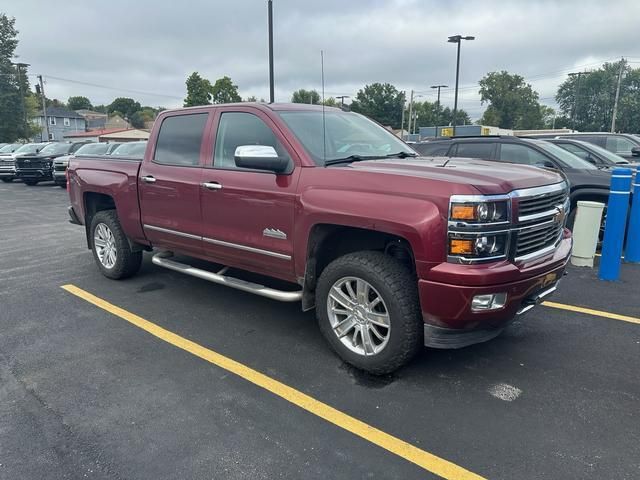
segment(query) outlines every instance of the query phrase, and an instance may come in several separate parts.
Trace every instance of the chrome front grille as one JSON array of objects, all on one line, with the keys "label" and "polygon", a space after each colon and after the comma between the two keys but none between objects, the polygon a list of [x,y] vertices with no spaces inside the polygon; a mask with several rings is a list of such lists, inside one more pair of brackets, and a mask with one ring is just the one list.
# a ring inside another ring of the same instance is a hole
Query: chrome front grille
[{"label": "chrome front grille", "polygon": [[516,261],[531,258],[554,249],[562,238],[564,228],[569,210],[569,200],[567,186],[560,183],[556,188],[549,191],[538,191],[541,189],[524,190],[519,192],[517,209],[518,213],[518,218],[514,244],[514,256]]}]

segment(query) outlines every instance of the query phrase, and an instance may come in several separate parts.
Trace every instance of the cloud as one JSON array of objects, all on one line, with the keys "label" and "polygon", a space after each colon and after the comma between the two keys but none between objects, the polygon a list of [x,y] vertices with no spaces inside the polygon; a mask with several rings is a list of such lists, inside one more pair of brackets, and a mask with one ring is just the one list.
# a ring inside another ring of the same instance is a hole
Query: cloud
[{"label": "cloud", "polygon": [[[607,2],[578,0],[552,1],[507,1],[487,0],[483,2],[398,0],[352,1],[327,0],[320,2],[293,0],[274,0],[276,100],[286,102],[297,88],[320,88],[320,49],[324,50],[327,95],[354,95],[363,85],[373,82],[389,82],[404,90],[414,89],[426,99],[435,99],[430,85],[440,83],[455,85],[455,45],[445,42],[450,34],[476,35],[476,40],[462,44],[460,105],[477,118],[482,110],[477,93],[477,82],[486,72],[505,69],[528,78],[546,103],[552,104],[557,85],[575,68],[629,55],[640,13],[640,2],[629,0]],[[115,96],[131,96],[148,105],[180,106],[185,95],[185,79],[193,70],[212,80],[228,74],[239,87],[242,95],[268,98],[267,29],[266,0],[164,2],[112,0],[108,2],[64,1],[43,13],[42,1],[22,0],[5,9],[5,13],[16,18],[20,42],[18,50],[21,60],[31,64],[30,73],[45,75],[48,96],[64,99],[71,95],[86,95],[95,103],[109,103]],[[442,104],[453,104],[453,88],[442,91]]]}]

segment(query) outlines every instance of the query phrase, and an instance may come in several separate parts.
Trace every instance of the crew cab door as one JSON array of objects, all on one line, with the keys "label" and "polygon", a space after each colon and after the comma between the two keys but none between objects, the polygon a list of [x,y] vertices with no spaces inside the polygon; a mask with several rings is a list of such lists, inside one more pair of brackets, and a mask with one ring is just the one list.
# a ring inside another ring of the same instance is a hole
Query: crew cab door
[{"label": "crew cab door", "polygon": [[[202,220],[200,206],[200,197],[202,170],[202,159],[209,156],[205,151],[210,151],[210,142],[206,143],[204,134],[209,120],[209,112],[194,110],[164,117],[155,139],[155,149],[148,149],[140,169],[138,181],[142,222],[146,238],[155,246],[171,249],[175,248],[185,253],[201,254],[202,249]],[[153,137],[150,144],[154,144]]]},{"label": "crew cab door", "polygon": [[[224,107],[218,110],[214,124],[215,144],[212,162],[203,171],[203,188],[201,192],[201,203],[203,222],[203,248],[206,255],[219,262],[260,273],[292,279],[294,270],[293,257],[294,209],[296,194],[296,186],[300,171],[295,153],[273,121],[260,110],[249,107]],[[279,156],[289,157],[291,164],[287,174],[277,174],[269,171],[244,169],[236,166],[234,156],[236,148],[245,145],[261,145],[274,147]]]}]

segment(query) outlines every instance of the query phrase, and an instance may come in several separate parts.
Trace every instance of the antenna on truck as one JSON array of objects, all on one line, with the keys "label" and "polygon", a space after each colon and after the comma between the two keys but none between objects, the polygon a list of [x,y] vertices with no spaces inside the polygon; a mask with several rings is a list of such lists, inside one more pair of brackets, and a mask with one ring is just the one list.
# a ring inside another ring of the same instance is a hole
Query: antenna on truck
[{"label": "antenna on truck", "polygon": [[324,76],[324,61],[323,50],[321,50],[321,75],[322,97],[322,116],[323,138],[323,162],[326,162],[326,135],[325,112],[325,99]]}]

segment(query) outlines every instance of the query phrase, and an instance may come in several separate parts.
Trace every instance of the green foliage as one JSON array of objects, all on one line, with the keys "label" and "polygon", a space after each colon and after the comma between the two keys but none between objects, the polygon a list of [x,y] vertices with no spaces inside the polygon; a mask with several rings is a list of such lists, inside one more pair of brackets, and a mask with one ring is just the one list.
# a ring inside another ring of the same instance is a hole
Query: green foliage
[{"label": "green foliage", "polygon": [[24,117],[23,100],[20,94],[20,82],[17,71],[11,61],[18,43],[17,36],[18,32],[15,28],[15,19],[8,17],[4,14],[0,14],[0,142],[12,142],[24,136],[26,132]]},{"label": "green foliage", "polygon": [[532,129],[543,128],[543,118],[538,93],[533,90],[530,84],[527,84],[522,76],[515,74],[511,74],[506,71],[488,73],[479,81],[481,99],[482,103],[488,103],[489,105],[481,120],[481,124],[513,129]]},{"label": "green foliage", "polygon": [[132,115],[141,109],[140,103],[130,98],[120,97],[114,100],[111,104],[107,106],[107,112],[110,114],[120,114],[123,118],[131,120]]},{"label": "green foliage", "polygon": [[[418,133],[419,127],[436,126],[444,126],[452,124],[452,120],[453,111],[448,107],[438,106],[437,102],[428,102],[430,101],[418,102],[414,101],[412,109],[412,115],[417,113],[417,118],[415,122],[415,133]],[[471,120],[467,112],[463,110],[458,110],[456,116],[456,125],[461,125],[470,124]],[[412,121],[410,130],[408,122],[409,114],[408,106],[405,110],[405,130],[414,133]]]},{"label": "green foliage", "polygon": [[207,105],[211,104],[211,95],[212,85],[208,80],[200,76],[198,72],[194,72],[186,79],[187,92],[187,96],[184,101],[184,107]]},{"label": "green foliage", "polygon": [[242,100],[238,92],[238,87],[232,81],[230,77],[225,76],[215,81],[211,89],[212,103],[219,104],[241,102]]},{"label": "green foliage", "polygon": [[399,128],[401,122],[402,110],[405,100],[405,94],[399,91],[392,85],[388,83],[375,83],[367,85],[357,93],[356,97],[351,104],[351,110],[367,116],[377,121],[385,126],[390,126],[393,128]]},{"label": "green foliage", "polygon": [[294,103],[315,104],[319,104],[321,99],[319,93],[315,90],[310,90],[300,89],[292,93],[291,102]]},{"label": "green foliage", "polygon": [[83,109],[90,110],[94,109],[90,101],[87,97],[83,96],[73,96],[68,98],[67,104],[68,108],[72,110],[81,110]]},{"label": "green foliage", "polygon": [[340,105],[340,103],[333,97],[327,97],[324,102],[320,102],[322,103],[326,106],[335,107],[339,107]]},{"label": "green foliage", "polygon": [[250,96],[245,99],[242,101],[249,102],[256,102],[258,101],[256,96]]},{"label": "green foliage", "polygon": [[566,126],[582,131],[606,131],[610,130],[618,78],[621,66],[623,74],[621,84],[616,124],[616,130],[623,132],[636,133],[640,131],[640,68],[634,69],[630,68],[626,61],[620,60],[624,62],[605,63],[597,70],[568,77],[559,87],[556,96],[562,115],[570,120]]}]

